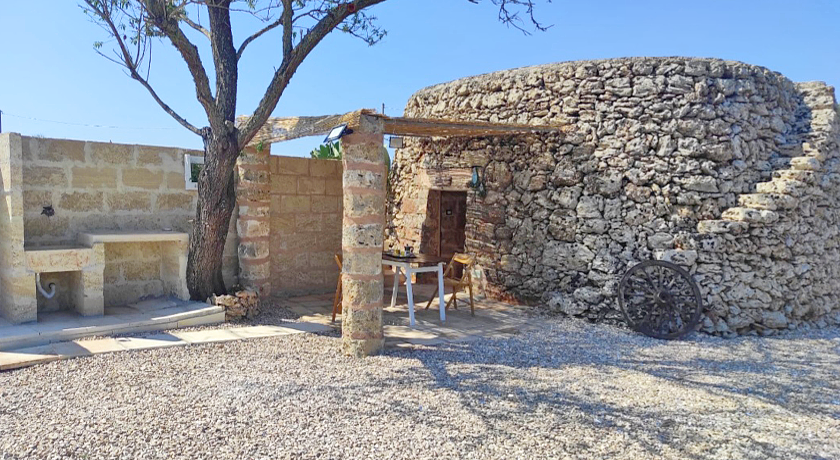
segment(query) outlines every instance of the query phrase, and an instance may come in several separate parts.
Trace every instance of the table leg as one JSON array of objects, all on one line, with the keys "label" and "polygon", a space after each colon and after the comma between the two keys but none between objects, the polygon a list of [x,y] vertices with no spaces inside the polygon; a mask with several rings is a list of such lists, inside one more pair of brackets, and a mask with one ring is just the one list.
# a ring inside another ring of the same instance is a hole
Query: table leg
[{"label": "table leg", "polygon": [[391,308],[395,308],[398,293],[399,281],[400,268],[395,266],[394,269],[394,279],[392,296],[391,301]]},{"label": "table leg", "polygon": [[438,282],[439,298],[439,302],[440,319],[443,323],[446,319],[445,315],[444,294],[444,285],[443,264],[438,264]]},{"label": "table leg", "polygon": [[413,294],[412,284],[411,277],[411,269],[406,270],[406,288],[407,292],[409,313],[410,324],[411,328],[415,326],[415,314]]}]

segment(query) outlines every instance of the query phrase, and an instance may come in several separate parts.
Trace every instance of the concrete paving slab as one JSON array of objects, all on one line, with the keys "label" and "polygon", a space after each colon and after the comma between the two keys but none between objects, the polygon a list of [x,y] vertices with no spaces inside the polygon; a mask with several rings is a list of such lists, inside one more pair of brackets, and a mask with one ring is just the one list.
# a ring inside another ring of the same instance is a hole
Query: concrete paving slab
[{"label": "concrete paving slab", "polygon": [[221,329],[217,330],[207,330],[178,332],[174,332],[171,334],[188,343],[195,344],[221,342],[236,340],[241,340],[242,338],[227,329]]},{"label": "concrete paving slab", "polygon": [[322,324],[310,322],[291,322],[284,325],[286,327],[297,330],[303,332],[310,332],[310,333],[331,331],[333,328],[329,326]]},{"label": "concrete paving slab", "polygon": [[159,334],[153,334],[142,337],[125,337],[117,338],[116,342],[126,350],[135,350],[157,348],[177,346],[182,346],[188,343],[171,334],[165,333],[161,333]]},{"label": "concrete paving slab", "polygon": [[48,345],[44,346],[32,347],[20,349],[13,352],[0,352],[0,370],[9,370],[44,363],[55,361],[62,358],[53,352],[52,347]]},{"label": "concrete paving slab", "polygon": [[72,358],[84,356],[88,356],[92,354],[89,350],[72,341],[70,342],[61,342],[48,345],[52,348],[53,353],[63,358]]},{"label": "concrete paving slab", "polygon": [[296,329],[288,328],[280,326],[274,326],[264,325],[262,326],[254,326],[228,329],[230,332],[244,339],[269,337],[283,335],[303,333],[303,331]]},{"label": "concrete paving slab", "polygon": [[181,302],[177,300],[169,298],[159,298],[157,299],[150,299],[134,303],[127,305],[131,308],[141,312],[146,312],[157,311],[175,307],[177,307]]},{"label": "concrete paving slab", "polygon": [[108,338],[89,340],[79,340],[71,342],[86,350],[91,354],[99,354],[119,351],[123,351],[126,349],[120,345],[116,338]]}]

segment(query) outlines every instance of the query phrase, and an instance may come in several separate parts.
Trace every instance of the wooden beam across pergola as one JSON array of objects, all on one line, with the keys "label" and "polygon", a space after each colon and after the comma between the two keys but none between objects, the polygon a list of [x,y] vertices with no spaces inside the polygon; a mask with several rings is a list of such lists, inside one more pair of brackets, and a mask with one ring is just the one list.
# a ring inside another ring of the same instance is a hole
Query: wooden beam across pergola
[{"label": "wooden beam across pergola", "polygon": [[[404,117],[389,117],[368,109],[356,111],[341,115],[311,116],[276,118],[270,118],[263,126],[249,145],[269,144],[304,137],[326,134],[334,127],[347,122],[350,129],[357,129],[366,119],[383,123],[384,134],[413,137],[477,137],[534,133],[546,133],[562,131],[564,127],[544,125],[530,125],[442,119]],[[239,117],[236,122],[241,125],[247,121],[249,117]]]}]

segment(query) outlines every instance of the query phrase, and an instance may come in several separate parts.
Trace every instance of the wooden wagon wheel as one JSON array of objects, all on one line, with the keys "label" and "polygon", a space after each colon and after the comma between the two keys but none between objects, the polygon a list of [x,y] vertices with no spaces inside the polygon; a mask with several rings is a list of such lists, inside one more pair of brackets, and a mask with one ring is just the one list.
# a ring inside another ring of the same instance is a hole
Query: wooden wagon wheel
[{"label": "wooden wagon wheel", "polygon": [[699,322],[702,311],[702,301],[700,291],[690,274],[678,265],[666,261],[650,260],[635,265],[622,277],[619,287],[619,301],[622,312],[629,327],[651,337],[670,340],[681,338],[693,330]]}]

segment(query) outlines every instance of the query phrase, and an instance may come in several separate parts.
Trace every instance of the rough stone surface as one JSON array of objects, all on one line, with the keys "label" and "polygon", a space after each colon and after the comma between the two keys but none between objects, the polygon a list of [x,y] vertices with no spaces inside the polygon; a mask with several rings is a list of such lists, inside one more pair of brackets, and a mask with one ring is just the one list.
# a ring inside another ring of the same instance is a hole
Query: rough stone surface
[{"label": "rough stone surface", "polygon": [[556,134],[515,136],[475,139],[417,139],[398,151],[392,171],[388,242],[420,246],[433,233],[426,212],[431,178],[480,165],[483,169],[487,195],[468,194],[466,250],[476,255],[488,294],[547,305],[550,309],[593,319],[615,316],[618,281],[630,266],[647,259],[664,258],[684,265],[698,281],[707,310],[702,322],[703,331],[726,336],[748,333],[770,334],[780,329],[836,323],[840,318],[836,281],[840,276],[840,130],[833,89],[822,83],[795,83],[768,69],[737,62],[676,57],[571,62],[511,70],[459,80],[421,90],[408,101],[405,116],[563,126]]},{"label": "rough stone surface", "polygon": [[221,306],[225,308],[225,316],[227,321],[244,318],[252,318],[260,313],[260,300],[256,291],[245,289],[230,295],[212,296],[209,303],[217,306]]}]

